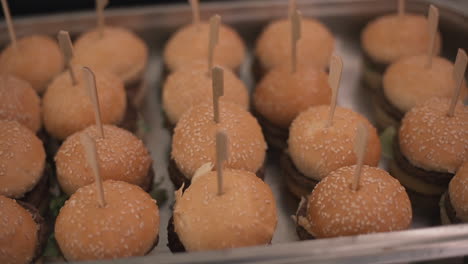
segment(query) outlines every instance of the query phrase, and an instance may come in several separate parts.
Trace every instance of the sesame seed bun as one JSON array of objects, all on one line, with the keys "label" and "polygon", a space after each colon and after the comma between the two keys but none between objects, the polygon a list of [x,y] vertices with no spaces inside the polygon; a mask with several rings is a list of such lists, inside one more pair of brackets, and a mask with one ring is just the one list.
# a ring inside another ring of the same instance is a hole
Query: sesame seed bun
[{"label": "sesame seed bun", "polygon": [[[174,33],[168,41],[164,49],[163,59],[170,71],[174,71],[186,64],[197,61],[206,61],[208,58],[208,50],[210,26],[208,22],[202,22],[197,25],[191,24],[184,26]],[[214,64],[218,64],[233,70],[238,69],[245,59],[246,53],[245,45],[236,31],[232,28],[224,24],[220,24],[219,29],[219,36],[214,53]]]},{"label": "sesame seed bun", "polygon": [[[413,107],[433,97],[452,97],[453,91],[456,84],[453,78],[453,64],[445,58],[434,56],[432,59],[432,64],[431,68],[426,68],[427,59],[427,55],[418,55],[400,59],[389,67],[386,72],[383,79],[383,88],[385,95],[392,105],[396,106],[401,112],[406,112]],[[463,84],[460,98],[466,98],[468,92],[468,88]]]},{"label": "sesame seed bun", "polygon": [[307,210],[307,215],[298,219],[299,223],[312,235],[317,238],[321,238],[356,235],[371,233],[404,230],[409,228],[412,218],[411,204],[404,187],[384,170],[364,165],[361,172],[358,190],[354,191],[350,187],[354,179],[355,165],[341,168],[333,172],[318,184],[308,199]]},{"label": "sesame seed bun", "polygon": [[159,231],[159,210],[155,200],[154,200],[138,186],[119,181],[108,180],[103,182],[103,188],[106,202],[106,206],[101,208],[98,203],[95,183],[81,188],[69,198],[60,211],[55,224],[55,238],[65,258],[70,261],[76,261],[100,259],[111,259],[135,256],[143,256],[152,249],[157,239]]},{"label": "sesame seed bun", "polygon": [[358,113],[348,109],[337,106],[335,111],[332,125],[328,128],[324,128],[328,118],[329,106],[327,105],[318,106],[312,107],[298,115],[291,125],[288,143],[289,154],[298,170],[307,177],[320,181],[331,172],[341,167],[348,166],[356,163],[357,159],[354,152],[354,142],[356,137],[357,127],[360,122],[364,122],[368,128],[369,132],[367,150],[364,159],[364,164],[372,166],[377,166],[381,155],[381,144],[375,128],[369,122],[366,118]]},{"label": "sesame seed bun", "polygon": [[94,29],[81,35],[74,43],[74,53],[73,64],[81,65],[90,67],[94,69],[102,69],[107,70],[120,77],[126,85],[137,81],[141,78],[145,71],[148,59],[148,48],[145,42],[134,33],[125,28],[105,26],[104,29],[104,35],[101,37],[98,29]]},{"label": "sesame seed bun", "polygon": [[33,88],[39,93],[42,93],[51,79],[62,71],[64,64],[64,58],[56,41],[44,35],[33,35],[17,39],[17,50],[10,44],[4,49],[0,55],[0,73],[7,74],[11,74],[30,83]]},{"label": "sesame seed bun", "polygon": [[455,210],[457,217],[465,222],[468,222],[468,198],[466,194],[467,193],[468,179],[468,161],[461,166],[454,177],[451,181],[449,185],[449,189],[448,190],[451,204]]},{"label": "sesame seed bun", "polygon": [[34,257],[38,242],[38,227],[31,214],[14,200],[1,195],[0,196],[0,263],[31,263]]},{"label": "sesame seed bun", "polygon": [[27,128],[16,121],[12,121],[0,120],[0,195],[4,195],[13,198],[21,198],[27,192],[33,189],[42,176],[45,165],[45,153],[43,145],[36,135]]},{"label": "sesame seed bun", "polygon": [[[75,67],[75,72],[78,81],[78,85],[72,85],[71,79],[68,72],[64,72],[56,77],[49,86],[43,98],[43,117],[44,125],[48,133],[59,140],[63,140],[70,135],[91,125],[95,124],[95,117],[93,107],[82,71],[79,67]],[[96,85],[100,106],[102,122],[106,124],[118,124],[123,119],[127,105],[125,89],[122,80],[117,76],[107,71],[93,70],[96,78]]]},{"label": "sesame seed bun", "polygon": [[[361,35],[361,40],[363,48],[367,55],[373,60],[378,63],[389,64],[401,58],[414,55],[426,54],[428,49],[429,42],[428,21],[425,16],[413,14],[405,14],[402,18],[397,14],[393,14],[380,17],[370,22],[364,29]],[[440,33],[436,33],[435,54],[439,54],[441,49],[441,40]]]},{"label": "sesame seed bun", "polygon": [[[299,65],[312,65],[320,68],[324,68],[328,67],[329,61],[334,48],[334,37],[327,27],[315,19],[303,18],[301,21],[301,37],[297,43],[297,61]],[[291,29],[290,21],[287,19],[282,19],[273,22],[268,25],[261,34],[257,41],[255,49],[255,56],[259,59],[261,67],[266,71],[278,66],[285,64],[290,65]]]},{"label": "sesame seed bun", "polygon": [[468,107],[459,102],[457,104],[454,117],[448,117],[447,114],[451,99],[447,98],[433,98],[420,105],[412,108],[404,117],[399,132],[399,143],[402,154],[415,166],[430,171],[455,173],[462,163],[468,160]]},{"label": "sesame seed bun", "polygon": [[268,72],[257,86],[253,96],[253,101],[256,111],[274,125],[287,129],[297,115],[311,106],[315,105],[330,104],[332,90],[328,84],[328,75],[321,70],[311,67],[299,67],[295,73],[291,73],[291,68],[284,65],[275,68]]},{"label": "sesame seed bun", "polygon": [[220,123],[216,124],[213,120],[213,108],[211,104],[203,104],[190,108],[180,119],[175,128],[172,143],[172,150],[171,155],[180,171],[189,179],[191,179],[196,170],[201,166],[209,162],[214,164],[216,159],[215,140],[215,135],[218,129],[223,131],[227,134],[228,140],[228,159],[224,164],[225,168],[245,170],[255,173],[262,167],[265,160],[266,152],[267,147],[260,127],[257,121],[251,114],[241,107],[235,104],[224,102],[220,102]]},{"label": "sesame seed bun", "polygon": [[[162,100],[164,110],[171,124],[175,125],[185,111],[192,106],[198,105],[203,102],[208,102],[212,101],[212,79],[208,74],[207,63],[195,63],[190,66],[181,68],[181,69],[171,73],[166,79],[163,88]],[[239,105],[248,110],[249,102],[249,97],[247,88],[241,80],[229,69],[224,69],[224,94],[220,99],[224,101],[228,101]]]},{"label": "sesame seed bun", "polygon": [[70,195],[78,189],[95,181],[94,175],[91,169],[87,164],[85,154],[80,140],[80,136],[85,133],[95,140],[101,176],[103,180],[116,180],[123,181],[137,185],[143,186],[152,162],[148,151],[141,140],[126,130],[110,125],[104,125],[104,138],[100,138],[97,126],[91,126],[68,137],[60,147],[55,157],[57,173],[57,178],[63,191]]},{"label": "sesame seed bun", "polygon": [[27,127],[34,132],[37,132],[41,126],[41,111],[40,98],[28,82],[22,80],[10,75],[4,75],[0,74],[0,119],[5,120],[17,121]]},{"label": "sesame seed bun", "polygon": [[243,247],[267,244],[271,242],[277,223],[277,211],[274,196],[269,186],[250,172],[233,170],[224,170],[223,175],[223,195],[217,195],[217,172],[209,172],[196,178],[188,189],[181,195],[181,191],[177,192],[173,218],[176,232],[187,251],[199,251]]}]

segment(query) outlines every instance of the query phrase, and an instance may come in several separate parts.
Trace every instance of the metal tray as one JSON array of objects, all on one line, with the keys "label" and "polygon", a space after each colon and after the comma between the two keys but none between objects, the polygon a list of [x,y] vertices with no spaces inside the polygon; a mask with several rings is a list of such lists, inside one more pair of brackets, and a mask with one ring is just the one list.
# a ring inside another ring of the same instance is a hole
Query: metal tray
[{"label": "metal tray", "polygon": [[[246,248],[220,251],[172,255],[166,245],[167,241],[166,225],[172,213],[171,206],[174,200],[172,184],[169,179],[167,169],[171,138],[169,131],[164,128],[159,89],[162,81],[163,64],[161,60],[161,52],[166,40],[178,27],[191,21],[190,11],[187,4],[106,10],[106,23],[131,28],[146,40],[150,48],[150,61],[146,74],[146,80],[150,86],[142,108],[143,116],[149,127],[149,132],[143,137],[152,154],[157,180],[164,179],[163,186],[168,190],[169,200],[160,207],[161,216],[160,243],[149,256],[113,261],[117,263],[258,263],[359,263],[393,263],[444,258],[468,254],[468,224],[426,228],[437,224],[438,219],[430,218],[422,212],[415,212],[412,230],[407,231],[308,241],[298,241],[295,231],[295,225],[290,216],[296,211],[298,201],[287,192],[275,160],[279,154],[270,151],[266,174],[266,181],[274,191],[279,211],[278,226],[271,246]],[[343,77],[338,101],[339,105],[353,109],[373,120],[370,95],[360,84],[362,61],[359,38],[361,29],[372,17],[395,10],[395,1],[381,0],[316,0],[304,1],[298,0],[298,6],[304,15],[318,18],[328,26],[337,38],[336,53],[342,56],[344,63]],[[201,3],[202,18],[206,18],[215,13],[222,15],[223,22],[235,27],[248,45],[250,52],[260,31],[269,21],[286,16],[286,0],[265,0]],[[436,3],[440,9],[440,27],[443,37],[444,56],[453,60],[458,47],[468,48],[468,1],[454,0],[429,1]],[[54,35],[61,29],[68,30],[74,36],[95,26],[95,16],[91,11],[29,18],[15,18],[15,27],[19,36],[37,33]],[[249,57],[242,67],[240,75],[251,90],[255,86],[250,68],[253,59],[249,52]],[[408,1],[408,10],[416,12],[427,13],[428,0]],[[1,23],[0,43],[5,44],[8,40],[6,25]],[[381,167],[385,168],[386,161],[382,159]],[[448,263],[459,261],[451,259]]]}]

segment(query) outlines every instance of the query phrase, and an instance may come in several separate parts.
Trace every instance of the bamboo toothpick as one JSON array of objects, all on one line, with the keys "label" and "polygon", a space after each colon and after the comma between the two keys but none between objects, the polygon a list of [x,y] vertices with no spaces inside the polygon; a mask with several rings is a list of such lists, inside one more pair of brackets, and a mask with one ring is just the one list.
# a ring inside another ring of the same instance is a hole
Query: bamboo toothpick
[{"label": "bamboo toothpick", "polygon": [[228,142],[227,135],[222,131],[218,131],[216,135],[216,165],[218,184],[218,195],[222,195],[223,193],[223,163],[227,160],[228,152],[227,148]]},{"label": "bamboo toothpick", "polygon": [[468,58],[466,52],[462,49],[458,49],[458,51],[454,67],[453,77],[455,81],[455,84],[454,91],[448,112],[448,117],[453,117],[455,112],[455,108],[458,101],[459,96],[462,84],[464,80],[464,75],[466,70]]},{"label": "bamboo toothpick", "polygon": [[104,10],[107,5],[108,5],[109,1],[107,0],[96,0],[95,5],[96,3],[97,22],[98,29],[101,39],[104,35],[104,29],[105,23]]},{"label": "bamboo toothpick", "polygon": [[208,73],[210,74],[213,67],[213,65],[215,46],[217,45],[218,41],[219,30],[219,26],[221,19],[220,15],[215,15],[210,18],[210,30],[209,37],[208,58]]},{"label": "bamboo toothpick", "polygon": [[405,13],[405,0],[398,0],[398,14],[401,19],[402,15],[403,17]]},{"label": "bamboo toothpick", "polygon": [[291,18],[295,10],[296,11],[297,9],[297,5],[296,0],[289,0],[288,5],[288,17]]},{"label": "bamboo toothpick", "polygon": [[9,8],[9,6],[7,0],[1,0],[2,7],[3,9],[3,13],[5,17],[8,30],[11,43],[12,43],[12,45],[16,50],[17,46],[17,43],[15,30],[14,29],[10,11]]},{"label": "bamboo toothpick", "polygon": [[212,70],[212,83],[213,103],[214,122],[217,123],[221,122],[220,121],[219,104],[219,97],[223,96],[224,94],[224,72],[222,68],[217,66],[215,66]]},{"label": "bamboo toothpick", "polygon": [[326,127],[330,127],[331,126],[333,122],[333,118],[337,103],[337,99],[340,83],[342,73],[343,63],[341,57],[336,55],[332,55],[330,63],[330,69],[328,81],[330,86],[332,90],[332,95],[327,122],[326,123]]},{"label": "bamboo toothpick", "polygon": [[352,185],[352,190],[357,191],[359,187],[359,181],[363,164],[364,157],[366,152],[368,135],[368,130],[366,126],[363,122],[359,122],[357,129],[357,132],[354,147],[354,151],[357,158],[357,163],[354,175],[354,177]]},{"label": "bamboo toothpick", "polygon": [[292,14],[290,19],[291,23],[291,72],[295,74],[297,67],[297,43],[301,37],[301,14],[298,10],[294,10]]},{"label": "bamboo toothpick", "polygon": [[100,174],[98,161],[98,157],[94,140],[86,133],[82,133],[80,136],[80,140],[85,152],[85,156],[87,161],[93,172],[95,179],[97,195],[98,202],[100,207],[105,207],[106,203],[104,193],[102,182],[102,178]]},{"label": "bamboo toothpick", "polygon": [[95,119],[98,131],[99,131],[99,136],[104,139],[104,133],[101,116],[100,108],[99,99],[96,86],[95,76],[93,72],[87,67],[83,67],[82,69],[86,84],[89,94],[93,107],[95,115]]},{"label": "bamboo toothpick", "polygon": [[66,31],[61,30],[58,35],[58,39],[60,48],[64,56],[66,65],[71,78],[72,82],[73,85],[77,85],[77,79],[72,66],[71,61],[73,57],[73,48],[72,43],[70,39],[69,33]]},{"label": "bamboo toothpick", "polygon": [[200,19],[199,0],[189,0],[190,5],[192,10],[192,23],[197,26],[198,30],[199,29]]},{"label": "bamboo toothpick", "polygon": [[432,59],[434,55],[435,43],[437,32],[439,17],[439,13],[438,8],[432,5],[430,5],[428,16],[428,24],[429,24],[428,28],[429,32],[429,44],[427,58],[426,68],[431,68],[432,66]]}]

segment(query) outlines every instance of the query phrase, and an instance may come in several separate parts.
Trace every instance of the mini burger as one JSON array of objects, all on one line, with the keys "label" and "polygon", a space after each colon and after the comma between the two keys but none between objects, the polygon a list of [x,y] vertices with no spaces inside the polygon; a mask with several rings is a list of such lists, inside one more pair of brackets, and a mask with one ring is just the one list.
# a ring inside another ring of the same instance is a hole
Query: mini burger
[{"label": "mini burger", "polygon": [[80,188],[94,182],[94,176],[93,172],[86,162],[85,150],[80,142],[80,138],[82,134],[88,134],[95,142],[98,155],[98,161],[101,176],[103,180],[114,180],[123,181],[140,186],[146,191],[151,191],[154,176],[154,172],[152,166],[152,161],[148,151],[141,140],[131,133],[125,130],[112,125],[103,125],[104,138],[100,137],[99,131],[97,127],[93,125],[68,137],[60,147],[55,157],[57,179],[61,188],[66,194],[70,195],[74,193]]},{"label": "mini burger", "polygon": [[409,228],[412,220],[412,211],[410,201],[404,187],[384,170],[374,167],[363,165],[357,191],[350,188],[354,179],[355,165],[352,166],[343,167],[331,173],[316,186],[308,198],[302,200],[295,216],[298,236],[303,240],[317,238],[325,238],[404,230]]},{"label": "mini burger", "polygon": [[357,128],[358,123],[363,122],[368,129],[368,147],[364,159],[364,164],[372,166],[377,166],[380,160],[381,154],[381,146],[376,130],[365,117],[349,109],[343,108],[337,106],[335,112],[332,124],[328,127],[326,127],[329,111],[329,105],[313,106],[298,115],[291,125],[288,141],[288,148],[283,154],[280,161],[280,165],[284,174],[288,188],[298,198],[309,195],[315,185],[333,171],[341,167],[348,166],[356,164],[357,158],[353,151]]},{"label": "mini burger", "polygon": [[215,250],[270,244],[277,225],[277,212],[275,199],[269,186],[251,172],[235,170],[223,170],[223,193],[219,196],[218,191],[217,173],[212,171],[193,178],[191,186],[183,192],[181,188],[176,192],[173,216],[169,221],[168,230],[168,245],[172,252],[185,252]]},{"label": "mini burger", "polygon": [[45,221],[34,207],[26,203],[5,197],[0,194],[0,263],[19,263],[23,264],[34,263],[41,255],[47,239],[47,227]]},{"label": "mini burger", "polygon": [[264,179],[264,165],[267,147],[260,127],[256,119],[242,107],[236,104],[220,101],[220,123],[214,123],[213,108],[212,104],[206,103],[195,106],[184,113],[174,129],[174,135],[172,141],[172,146],[171,157],[169,167],[169,175],[176,188],[180,188],[184,183],[186,188],[190,183],[191,178],[199,167],[209,162],[214,163],[215,159],[215,136],[217,129],[223,130],[227,135],[229,139],[228,148],[230,152],[229,158],[225,161],[225,167],[228,169],[246,170],[256,174],[260,178]]},{"label": "mini burger", "polygon": [[289,126],[296,117],[300,113],[312,106],[317,105],[325,105],[330,104],[332,93],[331,89],[328,83],[328,74],[322,70],[309,66],[299,66],[296,72],[292,73],[290,67],[283,65],[274,68],[265,75],[256,88],[253,97],[253,102],[255,114],[262,126],[267,141],[269,145],[279,149],[283,149],[287,147],[287,140],[289,133]]},{"label": "mini burger", "polygon": [[442,224],[451,224],[464,223],[468,222],[468,205],[466,193],[467,193],[468,181],[468,162],[465,162],[458,170],[457,172],[450,182],[448,190],[442,197],[440,201],[440,210],[441,220]]},{"label": "mini burger", "polygon": [[99,204],[97,198],[96,187],[94,183],[81,188],[70,197],[60,211],[55,224],[55,237],[62,253],[67,261],[77,261],[121,258],[133,256],[142,256],[150,252],[157,245],[159,230],[159,210],[155,200],[138,186],[120,181],[106,180],[102,184],[106,204],[102,208]]}]

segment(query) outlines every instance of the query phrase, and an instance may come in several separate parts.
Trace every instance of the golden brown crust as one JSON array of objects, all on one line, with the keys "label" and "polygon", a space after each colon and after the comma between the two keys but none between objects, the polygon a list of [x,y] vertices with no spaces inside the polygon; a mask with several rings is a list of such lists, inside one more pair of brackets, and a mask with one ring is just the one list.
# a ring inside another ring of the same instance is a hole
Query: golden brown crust
[{"label": "golden brown crust", "polygon": [[217,172],[212,172],[199,176],[182,195],[176,198],[176,203],[174,209],[174,224],[175,230],[187,251],[199,251],[243,247],[268,244],[272,239],[277,223],[277,211],[274,196],[268,185],[258,178],[255,174],[245,171],[225,170],[223,174],[224,193],[217,196]]},{"label": "golden brown crust", "polygon": [[32,35],[17,39],[17,50],[10,44],[4,49],[0,55],[0,72],[4,74],[11,74],[30,83],[33,88],[39,93],[42,93],[51,79],[62,71],[64,64],[64,59],[57,42],[49,37],[42,35]]},{"label": "golden brown crust", "polygon": [[112,27],[106,26],[104,29],[104,35],[102,38],[97,28],[83,34],[74,42],[74,55],[73,64],[87,66],[96,69],[107,70],[118,76],[123,80],[126,85],[134,82],[141,78],[145,71],[148,59],[148,48],[145,42],[139,36],[125,28],[117,27]]},{"label": "golden brown crust", "polygon": [[456,174],[449,184],[449,188],[448,192],[449,192],[450,201],[456,213],[457,217],[466,222],[468,222],[468,194],[467,196],[468,190],[468,160],[459,168]]},{"label": "golden brown crust", "polygon": [[[167,77],[163,87],[162,95],[163,107],[171,124],[175,125],[185,111],[191,107],[204,102],[211,102],[212,98],[212,79],[209,77],[206,63],[195,63],[188,67],[184,67],[172,73]],[[249,97],[247,88],[241,80],[230,70],[226,68],[224,70],[224,94],[220,99],[224,101],[235,103],[241,106],[245,109],[248,109],[249,103]]]},{"label": "golden brown crust", "polygon": [[311,107],[297,116],[291,125],[288,146],[290,156],[298,170],[306,176],[316,180],[321,180],[331,172],[341,167],[351,165],[357,162],[353,149],[358,123],[363,122],[368,127],[369,133],[367,149],[364,159],[364,164],[373,166],[377,166],[381,155],[381,147],[379,138],[376,130],[365,117],[349,109],[340,107],[336,107],[332,126],[325,128],[326,121],[328,117],[329,105]]},{"label": "golden brown crust", "polygon": [[313,67],[300,67],[295,73],[291,73],[291,68],[285,65],[276,67],[269,71],[256,87],[253,97],[253,101],[255,109],[260,115],[274,125],[287,129],[297,115],[311,106],[325,104],[329,104],[331,99],[331,89],[328,84],[328,75],[323,71]]},{"label": "golden brown crust", "polygon": [[214,164],[215,160],[215,134],[218,129],[225,132],[228,138],[228,158],[224,165],[226,168],[246,170],[254,173],[262,167],[265,159],[267,147],[260,127],[256,119],[246,110],[235,104],[225,102],[221,102],[220,107],[220,118],[221,122],[217,125],[213,120],[213,108],[211,104],[203,104],[190,108],[180,119],[174,131],[171,156],[174,160],[178,168],[186,177],[190,179],[198,168],[204,164],[210,162]]},{"label": "golden brown crust", "polygon": [[[419,15],[406,13],[402,18],[397,14],[393,14],[380,17],[370,22],[364,29],[361,35],[361,40],[364,51],[376,62],[385,64],[389,64],[400,58],[415,55],[427,54],[429,40],[428,23],[426,17]],[[437,33],[435,45],[435,54],[439,54],[441,47],[441,40],[440,33]]]},{"label": "golden brown crust", "polygon": [[1,195],[0,196],[0,263],[29,263],[33,260],[38,241],[38,227],[31,214],[14,200]]},{"label": "golden brown crust", "polygon": [[55,158],[57,173],[57,178],[63,191],[70,195],[83,186],[93,183],[95,179],[92,170],[87,164],[83,148],[80,141],[80,135],[86,133],[95,140],[99,161],[100,173],[103,180],[116,180],[128,182],[143,187],[151,165],[151,158],[143,142],[131,133],[123,129],[110,125],[104,125],[104,138],[100,137],[96,126],[92,126],[72,135],[65,140],[56,154]]},{"label": "golden brown crust", "polygon": [[[415,106],[433,97],[446,97],[451,98],[456,84],[453,78],[453,64],[445,58],[434,56],[432,59],[432,65],[430,68],[426,67],[427,61],[427,55],[420,55],[403,58],[390,65],[385,74],[383,80],[383,91],[389,102],[402,112],[406,112]],[[468,93],[468,89],[465,84],[461,87],[460,98],[466,98]]]},{"label": "golden brown crust", "polygon": [[354,177],[355,165],[338,169],[329,175],[316,186],[308,200],[308,225],[304,227],[311,234],[318,238],[333,237],[402,230],[406,229],[410,226],[412,218],[411,203],[403,186],[385,171],[375,167],[363,166],[360,178],[359,188],[356,192],[350,188]]},{"label": "golden brown crust", "polygon": [[45,165],[45,151],[42,142],[38,139],[34,133],[24,126],[15,121],[8,121],[2,120],[0,123],[0,194],[14,198],[21,198],[27,192],[34,188],[42,176]]},{"label": "golden brown crust", "polygon": [[451,99],[447,98],[433,98],[420,105],[413,107],[404,117],[399,131],[400,147],[402,154],[414,165],[420,168],[431,171],[455,173],[464,161],[468,160],[468,107],[459,102],[457,104],[454,117],[448,117],[447,114]]},{"label": "golden brown crust", "polygon": [[5,120],[17,121],[27,127],[34,132],[38,132],[41,127],[41,104],[40,99],[36,92],[29,83],[8,74],[0,74],[0,119]]},{"label": "golden brown crust", "polygon": [[[199,61],[206,61],[208,57],[208,51],[209,33],[210,27],[209,23],[203,22],[198,25],[190,24],[181,28],[171,36],[166,45],[164,51],[164,61],[170,71],[174,71],[188,63]],[[219,37],[218,42],[215,48],[214,57],[214,64],[218,64],[224,66],[233,70],[238,68],[243,62],[245,58],[246,48],[241,38],[236,31],[227,25],[221,24],[219,28]]]},{"label": "golden brown crust", "polygon": [[103,182],[105,198],[107,204],[104,208],[99,207],[97,199],[96,188],[94,184],[85,186],[74,193],[61,209],[55,224],[55,237],[62,252],[67,260],[71,261],[120,258],[134,256],[143,256],[153,247],[159,232],[159,211],[156,202],[145,192],[139,187],[125,182],[108,180]]},{"label": "golden brown crust", "polygon": [[[329,63],[330,57],[334,49],[334,38],[331,32],[327,29],[325,25],[314,19],[307,18],[303,18],[301,28],[301,37],[297,44],[297,60],[299,65],[312,65],[323,69],[327,67]],[[290,29],[290,21],[287,19],[283,19],[272,22],[268,25],[261,34],[257,41],[255,49],[255,55],[259,60],[262,68],[266,70],[272,69],[273,67],[285,64],[290,66],[290,52],[291,48]]]},{"label": "golden brown crust", "polygon": [[[94,112],[82,71],[80,67],[75,67],[75,71],[78,81],[78,85],[72,85],[70,76],[68,72],[64,72],[56,77],[49,86],[43,98],[43,117],[44,125],[48,133],[59,140],[63,140],[70,135],[91,125],[95,124],[95,117]],[[123,119],[127,105],[125,90],[122,80],[117,76],[107,71],[97,70],[93,69],[96,80],[96,86],[100,104],[101,116],[103,124],[118,124]]]}]

